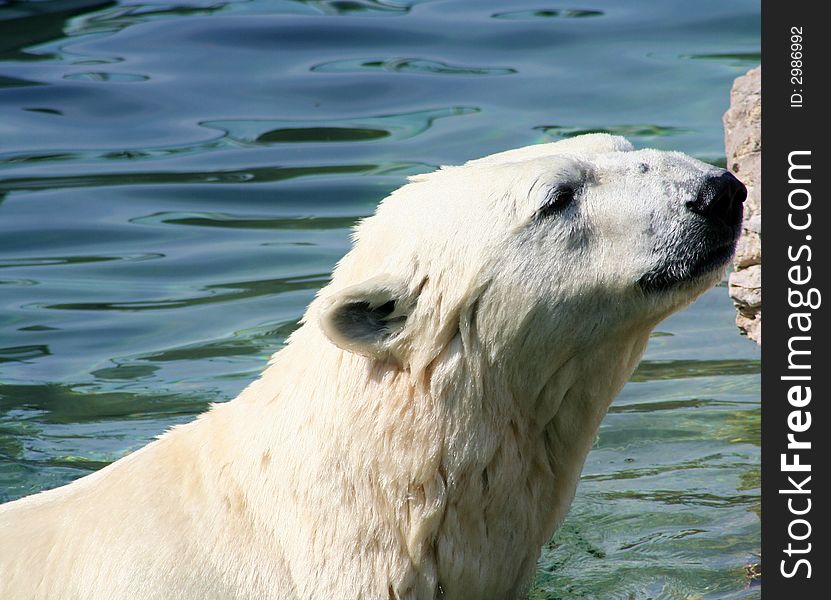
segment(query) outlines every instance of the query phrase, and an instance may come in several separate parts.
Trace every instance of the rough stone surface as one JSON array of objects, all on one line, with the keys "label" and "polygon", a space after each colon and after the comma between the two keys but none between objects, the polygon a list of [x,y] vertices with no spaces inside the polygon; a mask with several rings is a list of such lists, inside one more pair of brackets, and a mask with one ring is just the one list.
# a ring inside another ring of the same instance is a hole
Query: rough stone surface
[{"label": "rough stone surface", "polygon": [[725,141],[727,166],[748,188],[743,229],[734,260],[734,269],[729,278],[729,293],[737,308],[737,326],[751,338],[761,345],[761,65],[735,80],[731,93],[731,104],[724,116]]}]

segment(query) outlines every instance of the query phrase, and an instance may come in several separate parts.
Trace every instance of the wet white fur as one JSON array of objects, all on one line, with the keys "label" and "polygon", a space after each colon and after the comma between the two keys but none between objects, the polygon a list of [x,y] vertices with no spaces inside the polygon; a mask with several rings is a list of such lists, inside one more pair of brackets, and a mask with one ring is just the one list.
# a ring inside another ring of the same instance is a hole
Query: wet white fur
[{"label": "wet white fur", "polygon": [[[668,293],[645,295],[634,284],[669,248],[655,250],[655,228],[671,233],[686,227],[685,201],[693,198],[709,166],[677,153],[634,149],[622,138],[592,135],[510,151],[417,177],[388,197],[354,232],[355,244],[306,312],[304,322],[259,378],[231,402],[215,406],[190,424],[176,427],[148,446],[75,483],[0,506],[0,599],[117,599],[512,599],[522,597],[532,579],[540,549],[567,513],[585,458],[610,402],[635,367],[654,325],[713,284],[721,274],[713,273]],[[364,298],[372,307],[395,300],[387,336],[354,337],[333,318],[344,305]],[[540,219],[534,216],[552,187],[565,180],[584,185],[576,212]]]}]

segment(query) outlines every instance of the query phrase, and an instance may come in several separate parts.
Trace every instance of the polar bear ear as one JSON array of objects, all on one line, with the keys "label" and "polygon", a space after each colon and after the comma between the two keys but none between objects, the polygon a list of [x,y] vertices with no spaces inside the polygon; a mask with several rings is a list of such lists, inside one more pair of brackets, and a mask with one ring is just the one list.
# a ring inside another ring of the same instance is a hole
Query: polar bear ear
[{"label": "polar bear ear", "polygon": [[319,326],[332,343],[345,350],[376,358],[384,358],[390,354],[394,340],[403,328],[416,300],[405,282],[393,277],[381,275],[339,291],[324,300],[319,317]]}]

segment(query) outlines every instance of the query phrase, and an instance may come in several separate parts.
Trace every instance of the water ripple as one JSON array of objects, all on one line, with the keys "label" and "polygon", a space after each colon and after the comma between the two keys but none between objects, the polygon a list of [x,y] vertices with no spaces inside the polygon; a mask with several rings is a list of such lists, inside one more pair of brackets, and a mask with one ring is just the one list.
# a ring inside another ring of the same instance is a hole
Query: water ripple
[{"label": "water ripple", "polygon": [[10,258],[6,258],[0,259],[0,268],[39,267],[45,267],[63,265],[73,265],[104,262],[115,261],[139,261],[152,260],[165,257],[162,253],[143,253],[141,254],[135,254],[116,256],[83,255],[71,256],[29,257],[16,259]]},{"label": "water ripple", "polygon": [[308,166],[298,167],[262,167],[226,171],[218,170],[208,171],[104,173],[92,175],[23,177],[0,180],[0,192],[45,190],[59,188],[177,184],[195,183],[200,184],[258,183],[284,181],[304,177],[338,174],[360,174],[367,175],[406,174],[422,172],[425,165],[414,163],[392,163],[387,165],[369,164]]},{"label": "water ripple", "polygon": [[231,140],[251,144],[330,142],[360,142],[384,139],[401,140],[416,136],[428,130],[437,119],[474,114],[480,112],[478,108],[461,106],[361,118],[317,120],[227,120],[202,122],[201,126],[223,130]]},{"label": "water ripple", "polygon": [[603,16],[605,12],[598,10],[567,8],[563,9],[546,8],[542,9],[521,10],[496,13],[492,15],[493,18],[514,20],[523,19],[576,18],[586,18]]},{"label": "water ripple", "polygon": [[223,213],[184,213],[163,212],[131,219],[131,222],[141,224],[162,224],[180,226],[213,227],[237,229],[254,229],[277,230],[293,229],[310,230],[345,229],[353,226],[358,216],[327,217],[317,216],[292,216],[277,218],[266,216],[246,216]]},{"label": "water ripple", "polygon": [[82,72],[80,73],[73,73],[64,75],[63,79],[74,81],[109,82],[123,83],[128,82],[140,82],[149,80],[149,76],[138,74],[107,72]]},{"label": "water ripple", "polygon": [[[216,402],[230,399],[252,380],[296,327],[305,308],[349,246],[349,228],[409,175],[514,147],[598,131],[628,136],[636,145],[676,149],[723,164],[722,115],[732,80],[759,59],[758,2],[604,2],[571,5],[545,0],[519,3],[401,0],[23,0],[0,5],[0,371],[0,501],[59,485],[100,468]],[[574,505],[557,537],[543,549],[532,598],[756,598],[743,568],[758,561],[759,351],[735,334],[734,311],[724,288],[716,288],[666,322],[650,340],[645,361],[609,411],[587,463]]]},{"label": "water ripple", "polygon": [[315,72],[326,72],[339,73],[383,71],[395,73],[407,73],[437,75],[470,76],[484,76],[507,75],[517,73],[516,69],[508,67],[455,65],[439,61],[420,58],[367,58],[365,59],[348,59],[326,62],[313,66],[311,70]]},{"label": "water ripple", "polygon": [[698,377],[729,376],[751,374],[759,374],[761,370],[761,361],[757,360],[729,359],[725,360],[668,360],[664,361],[652,360],[646,360],[642,361],[631,378],[632,382],[641,382],[674,379],[684,379]]},{"label": "water ripple", "polygon": [[605,133],[627,137],[646,143],[656,138],[680,135],[689,132],[685,128],[670,126],[665,126],[646,124],[626,124],[595,127],[582,127],[555,125],[537,126],[533,128],[555,138],[568,138],[591,133]]},{"label": "water ripple", "polygon": [[392,2],[385,0],[299,0],[305,4],[313,6],[325,14],[336,15],[377,15],[381,16],[398,15],[404,15],[409,12],[411,4]]},{"label": "water ripple", "polygon": [[323,286],[329,279],[329,273],[287,278],[216,284],[205,286],[203,290],[207,295],[182,298],[174,298],[151,301],[109,302],[86,302],[46,304],[43,308],[56,310],[93,311],[148,311],[178,309],[210,304],[225,303],[264,296],[301,290],[315,290]]}]

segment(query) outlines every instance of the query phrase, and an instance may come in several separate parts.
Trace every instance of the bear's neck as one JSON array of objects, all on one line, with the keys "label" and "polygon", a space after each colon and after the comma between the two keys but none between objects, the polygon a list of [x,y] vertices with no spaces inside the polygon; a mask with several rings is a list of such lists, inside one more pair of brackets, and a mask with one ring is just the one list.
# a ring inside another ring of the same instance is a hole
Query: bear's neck
[{"label": "bear's neck", "polygon": [[[239,433],[262,444],[256,456],[270,454],[273,477],[257,468],[241,485],[258,487],[278,504],[302,500],[320,508],[304,515],[310,536],[330,518],[341,525],[330,533],[353,545],[386,543],[394,564],[409,563],[409,584],[427,590],[441,586],[445,598],[509,598],[530,584],[541,545],[547,541],[569,508],[585,458],[609,404],[638,361],[649,332],[569,354],[536,391],[511,386],[509,377],[497,368],[456,357],[432,364],[421,381],[413,381],[408,372],[302,338],[318,333],[300,330],[296,342],[279,353],[265,374],[234,402],[251,415],[238,420],[247,430]],[[293,481],[296,490],[276,489],[275,482]],[[304,356],[303,348],[324,348],[316,356]],[[598,364],[610,369],[597,377]],[[398,577],[386,562],[390,579]],[[294,470],[290,478],[276,471]],[[274,509],[289,515],[283,506]]]}]

